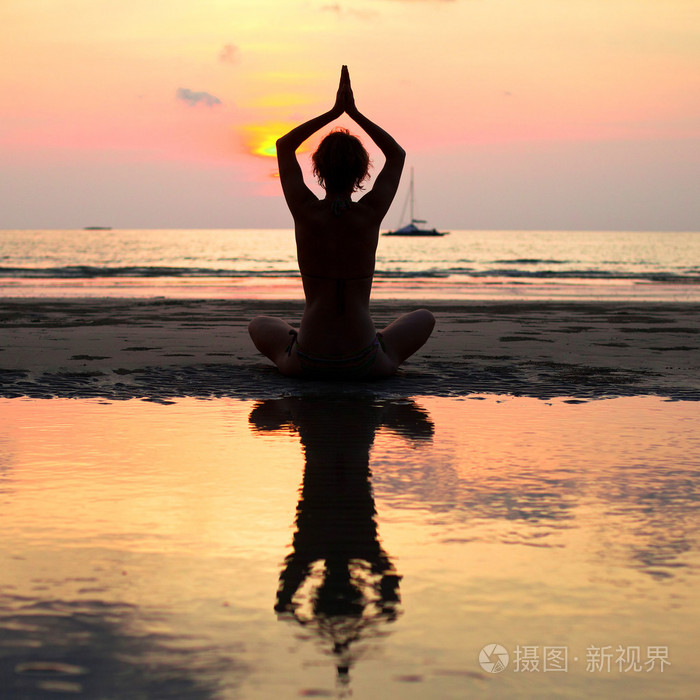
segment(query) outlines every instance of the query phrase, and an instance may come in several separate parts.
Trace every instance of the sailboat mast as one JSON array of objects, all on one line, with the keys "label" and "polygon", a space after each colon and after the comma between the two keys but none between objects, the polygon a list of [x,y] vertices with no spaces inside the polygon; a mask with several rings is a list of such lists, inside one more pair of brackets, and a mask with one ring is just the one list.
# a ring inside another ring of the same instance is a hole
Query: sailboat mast
[{"label": "sailboat mast", "polygon": [[398,229],[384,233],[383,235],[392,236],[443,236],[448,232],[440,232],[435,229],[428,229],[418,225],[428,223],[424,220],[415,219],[414,204],[414,167],[410,168],[410,179],[408,195],[404,201],[401,216],[400,225],[406,220],[404,218],[407,206],[410,202],[410,223],[407,225],[401,225]]}]

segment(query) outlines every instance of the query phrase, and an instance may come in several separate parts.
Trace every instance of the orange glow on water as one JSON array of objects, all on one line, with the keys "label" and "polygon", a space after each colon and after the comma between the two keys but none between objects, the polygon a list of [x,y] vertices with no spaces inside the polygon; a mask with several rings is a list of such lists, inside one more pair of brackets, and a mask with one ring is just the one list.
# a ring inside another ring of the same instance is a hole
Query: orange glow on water
[{"label": "orange glow on water", "polygon": [[[0,400],[0,518],[5,536],[0,551],[1,615],[12,635],[19,681],[45,681],[21,675],[22,669],[54,669],[34,661],[67,649],[76,668],[75,693],[99,670],[112,682],[139,683],[123,658],[142,654],[152,669],[184,667],[189,679],[271,696],[282,686],[309,696],[305,689],[331,687],[340,657],[353,688],[380,687],[384,697],[403,696],[398,674],[410,667],[437,688],[438,697],[460,696],[466,681],[481,679],[477,657],[486,640],[499,639],[511,653],[511,667],[499,679],[509,695],[536,698],[548,696],[545,673],[519,674],[511,670],[525,644],[538,651],[552,642],[565,651],[569,666],[556,682],[575,698],[595,681],[613,689],[609,696],[627,696],[632,677],[611,658],[611,671],[586,669],[588,649],[615,648],[665,649],[672,660],[665,673],[651,667],[643,682],[656,697],[687,697],[698,676],[673,669],[694,669],[692,640],[698,616],[697,574],[700,564],[696,533],[697,411],[691,402],[666,402],[658,397],[627,397],[578,405],[513,396],[431,397],[386,401],[373,397],[342,399],[332,395],[261,400],[179,398],[165,403],[72,399]],[[335,629],[354,633],[339,655],[324,614],[313,614],[327,552],[349,564],[364,561],[386,567],[380,591],[391,587],[394,616],[379,616],[364,570],[352,582],[363,614],[334,614]],[[306,580],[280,613],[280,584],[295,584],[298,570]],[[347,544],[328,549],[330,531]],[[387,660],[377,671],[367,649]]]}]

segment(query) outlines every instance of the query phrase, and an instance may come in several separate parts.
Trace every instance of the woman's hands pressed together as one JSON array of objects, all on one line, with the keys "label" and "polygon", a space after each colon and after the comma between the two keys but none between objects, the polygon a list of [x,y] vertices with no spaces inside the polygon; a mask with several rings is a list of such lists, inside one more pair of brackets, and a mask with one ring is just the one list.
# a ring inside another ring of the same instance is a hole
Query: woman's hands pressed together
[{"label": "woman's hands pressed together", "polygon": [[342,65],[339,87],[337,92],[335,104],[332,111],[338,116],[347,113],[351,117],[356,111],[355,102],[350,80],[349,71],[347,65]]}]

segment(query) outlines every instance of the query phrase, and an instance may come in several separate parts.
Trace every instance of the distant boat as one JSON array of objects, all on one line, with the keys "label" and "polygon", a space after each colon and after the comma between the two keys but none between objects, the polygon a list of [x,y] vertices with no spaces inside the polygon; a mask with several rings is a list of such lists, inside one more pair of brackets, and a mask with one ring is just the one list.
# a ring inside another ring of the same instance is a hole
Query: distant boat
[{"label": "distant boat", "polygon": [[88,231],[109,231],[113,229],[111,227],[97,226],[87,226],[82,229]]},{"label": "distant boat", "polygon": [[[420,227],[419,224],[426,224],[426,221],[414,218],[414,177],[413,168],[411,168],[411,174],[408,201],[410,204],[410,223],[395,230],[386,232],[382,235],[389,236],[444,236],[449,232],[441,232],[434,228],[430,229]],[[405,203],[401,218],[403,219],[406,207]]]}]

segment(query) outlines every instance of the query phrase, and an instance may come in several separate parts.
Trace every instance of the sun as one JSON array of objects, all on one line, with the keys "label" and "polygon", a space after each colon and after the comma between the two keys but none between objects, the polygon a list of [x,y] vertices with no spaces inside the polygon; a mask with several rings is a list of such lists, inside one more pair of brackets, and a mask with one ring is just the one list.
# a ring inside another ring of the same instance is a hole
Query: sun
[{"label": "sun", "polygon": [[[245,125],[241,129],[245,150],[251,155],[263,158],[276,158],[276,140],[291,130],[297,124],[290,122],[267,122],[269,123]],[[299,151],[308,150],[302,147]]]}]

